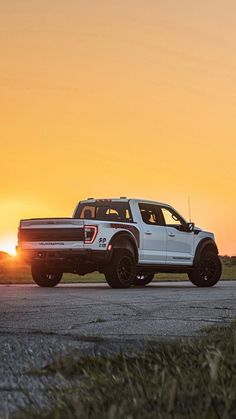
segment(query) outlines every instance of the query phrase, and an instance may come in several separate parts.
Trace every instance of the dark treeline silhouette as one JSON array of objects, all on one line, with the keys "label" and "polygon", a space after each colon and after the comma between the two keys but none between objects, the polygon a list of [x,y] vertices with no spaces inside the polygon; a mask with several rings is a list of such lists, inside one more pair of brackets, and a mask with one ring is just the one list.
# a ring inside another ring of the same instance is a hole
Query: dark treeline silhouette
[{"label": "dark treeline silhouette", "polygon": [[221,255],[221,260],[223,264],[228,265],[236,265],[236,255],[234,256],[223,255],[222,257]]},{"label": "dark treeline silhouette", "polygon": [[9,254],[3,251],[0,251],[0,263],[7,260],[8,259],[9,261],[10,255]]}]

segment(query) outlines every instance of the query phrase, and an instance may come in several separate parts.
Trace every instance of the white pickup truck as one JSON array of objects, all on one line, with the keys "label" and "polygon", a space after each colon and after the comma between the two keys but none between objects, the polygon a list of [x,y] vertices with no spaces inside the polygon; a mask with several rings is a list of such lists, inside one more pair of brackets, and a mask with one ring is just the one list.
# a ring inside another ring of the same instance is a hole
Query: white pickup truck
[{"label": "white pickup truck", "polygon": [[126,288],[132,285],[139,286],[145,286],[151,281],[156,273],[164,272],[173,273],[187,273],[192,284],[202,287],[214,286],[221,277],[221,264],[213,234],[195,227],[194,223],[187,223],[177,211],[167,204],[139,199],[128,199],[123,197],[118,199],[89,199],[79,202],[75,210],[72,218],[22,219],[19,226],[17,250],[26,261],[31,264],[32,277],[39,286],[50,287],[57,285],[60,281],[64,272],[75,273],[81,275],[95,271],[103,272],[109,285],[114,288]]}]

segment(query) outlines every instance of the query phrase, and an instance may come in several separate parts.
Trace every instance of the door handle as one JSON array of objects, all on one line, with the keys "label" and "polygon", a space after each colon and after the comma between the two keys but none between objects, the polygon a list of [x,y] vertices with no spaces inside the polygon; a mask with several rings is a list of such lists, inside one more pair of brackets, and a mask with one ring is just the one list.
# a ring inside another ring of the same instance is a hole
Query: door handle
[{"label": "door handle", "polygon": [[173,233],[168,233],[168,236],[171,237],[175,237],[175,234]]},{"label": "door handle", "polygon": [[153,233],[149,231],[145,231],[146,236],[147,235],[151,235]]}]

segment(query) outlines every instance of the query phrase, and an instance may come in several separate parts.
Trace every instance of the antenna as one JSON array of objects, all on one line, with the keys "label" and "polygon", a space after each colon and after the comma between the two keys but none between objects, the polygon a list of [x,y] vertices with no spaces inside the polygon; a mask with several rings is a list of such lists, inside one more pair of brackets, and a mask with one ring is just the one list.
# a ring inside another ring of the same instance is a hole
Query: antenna
[{"label": "antenna", "polygon": [[191,207],[190,196],[188,196],[188,206],[189,218],[189,222],[191,222]]}]

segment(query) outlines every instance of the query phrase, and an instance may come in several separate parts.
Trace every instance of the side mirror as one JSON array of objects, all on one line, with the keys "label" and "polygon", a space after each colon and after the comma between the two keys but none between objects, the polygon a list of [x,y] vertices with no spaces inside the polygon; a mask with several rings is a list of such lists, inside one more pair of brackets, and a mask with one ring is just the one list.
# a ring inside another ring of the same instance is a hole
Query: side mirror
[{"label": "side mirror", "polygon": [[189,231],[189,232],[193,232],[195,227],[195,223],[191,222],[187,223]]}]

